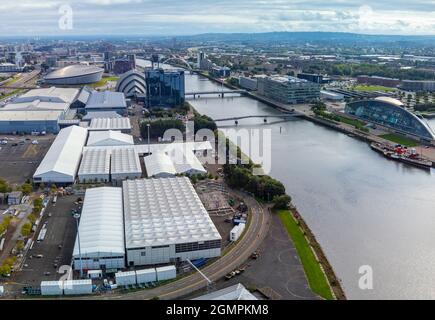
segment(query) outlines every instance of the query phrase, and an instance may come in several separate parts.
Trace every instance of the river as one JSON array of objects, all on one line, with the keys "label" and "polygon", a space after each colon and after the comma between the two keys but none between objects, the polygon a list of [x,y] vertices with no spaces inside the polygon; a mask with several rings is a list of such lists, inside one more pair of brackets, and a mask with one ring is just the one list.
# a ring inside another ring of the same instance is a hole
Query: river
[{"label": "river", "polygon": [[[265,127],[272,129],[272,167],[270,175],[279,180],[285,185],[288,193],[319,241],[342,284],[348,299],[435,299],[435,171],[428,172],[388,160],[371,150],[368,144],[305,120],[296,120],[264,124],[262,119],[240,119],[240,126],[248,124],[258,128]],[[231,116],[274,114],[279,112],[266,105],[247,97],[208,97],[189,101],[200,112],[216,119]],[[219,85],[197,75],[186,75],[186,91],[220,89]],[[360,266],[370,266],[373,271],[373,289],[361,290],[358,285],[360,277],[359,270]],[[435,119],[430,122],[435,129]],[[233,123],[218,123],[227,126]]]}]

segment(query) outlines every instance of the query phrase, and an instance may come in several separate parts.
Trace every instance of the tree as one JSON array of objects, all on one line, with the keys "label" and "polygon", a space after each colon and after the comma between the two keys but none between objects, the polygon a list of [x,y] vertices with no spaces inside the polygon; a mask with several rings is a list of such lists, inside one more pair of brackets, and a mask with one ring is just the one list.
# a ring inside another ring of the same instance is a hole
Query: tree
[{"label": "tree", "polygon": [[28,219],[33,225],[36,221],[36,218],[34,214],[30,214],[28,215]]},{"label": "tree", "polygon": [[150,137],[153,138],[163,137],[164,133],[169,129],[177,129],[184,133],[185,131],[185,126],[181,120],[175,119],[170,119],[164,120],[160,119],[155,121],[143,121],[140,125],[141,136],[145,139],[149,138],[148,137],[148,131],[147,124],[150,124]]},{"label": "tree", "polygon": [[6,180],[0,178],[0,193],[7,193],[12,191],[12,189],[9,185]]},{"label": "tree", "polygon": [[274,204],[273,208],[276,209],[287,209],[289,205],[291,202],[291,198],[289,195],[285,194],[286,195],[276,196],[272,199]]},{"label": "tree", "polygon": [[31,193],[32,193],[33,189],[32,185],[28,183],[26,183],[22,185],[21,188],[20,188],[23,193],[23,194],[28,195]]},{"label": "tree", "polygon": [[32,224],[30,223],[26,223],[22,226],[21,231],[21,233],[23,237],[27,237],[30,233],[31,232]]},{"label": "tree", "polygon": [[19,240],[16,245],[16,249],[19,253],[20,252],[24,249],[24,242],[23,240]]}]

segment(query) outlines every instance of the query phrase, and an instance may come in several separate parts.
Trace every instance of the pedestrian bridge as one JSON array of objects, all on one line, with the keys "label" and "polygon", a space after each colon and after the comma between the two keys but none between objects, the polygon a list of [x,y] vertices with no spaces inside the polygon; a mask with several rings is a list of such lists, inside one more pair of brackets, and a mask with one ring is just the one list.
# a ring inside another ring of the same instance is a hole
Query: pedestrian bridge
[{"label": "pedestrian bridge", "polygon": [[202,95],[206,95],[217,94],[220,96],[218,97],[224,98],[225,94],[245,94],[248,92],[245,90],[213,90],[209,91],[203,91],[187,92],[186,91],[185,96],[193,96],[194,98],[199,97]]},{"label": "pedestrian bridge", "polygon": [[238,124],[238,121],[242,119],[255,118],[263,118],[266,123],[268,118],[283,118],[285,119],[302,116],[302,114],[294,112],[290,112],[292,113],[285,113],[278,115],[253,115],[234,117],[222,118],[218,119],[214,119],[215,122],[231,121],[235,121],[236,124]]}]

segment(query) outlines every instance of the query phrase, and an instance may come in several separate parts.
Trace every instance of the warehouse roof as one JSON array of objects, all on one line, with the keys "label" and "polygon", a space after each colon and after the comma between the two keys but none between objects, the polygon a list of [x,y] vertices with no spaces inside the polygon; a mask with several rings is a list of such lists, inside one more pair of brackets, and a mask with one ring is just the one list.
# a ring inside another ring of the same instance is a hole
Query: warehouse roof
[{"label": "warehouse roof", "polygon": [[115,131],[110,130],[106,131],[90,131],[87,146],[104,146],[127,145],[134,145],[133,136],[122,133],[119,131]]},{"label": "warehouse roof", "polygon": [[71,88],[63,88],[51,87],[49,88],[45,88],[35,89],[31,90],[17,98],[12,102],[16,103],[25,102],[30,102],[34,100],[38,100],[46,102],[68,103],[71,104],[79,93],[80,91],[79,89]]},{"label": "warehouse roof", "polygon": [[173,177],[169,178],[126,180],[123,184],[126,248],[133,248],[191,242],[215,240],[220,240],[221,236],[212,221],[188,178],[184,177]]},{"label": "warehouse roof", "polygon": [[160,174],[165,173],[175,175],[177,172],[172,161],[170,157],[164,153],[158,152],[148,156],[144,157],[144,161],[148,177],[151,177]]},{"label": "warehouse roof", "polygon": [[85,144],[87,136],[87,130],[78,126],[70,126],[60,131],[47,153],[35,172],[34,177],[54,172],[66,175],[74,178],[76,174],[82,153],[82,150]]},{"label": "warehouse roof", "polygon": [[[125,254],[124,245],[123,214],[122,201],[122,188],[102,187],[98,188],[88,189],[86,192],[79,225],[80,246],[82,257],[91,256],[95,253],[105,253],[113,255]],[[77,238],[76,240],[73,255],[78,257],[79,251]]]},{"label": "warehouse roof", "polygon": [[229,287],[207,294],[206,294],[192,300],[259,300],[255,296],[246,289],[243,285],[239,283]]},{"label": "warehouse roof", "polygon": [[105,149],[92,149],[92,148],[84,151],[78,175],[95,174],[110,174],[110,153]]},{"label": "warehouse roof", "polygon": [[119,118],[123,117],[116,112],[116,111],[90,111],[81,119],[84,121],[91,120],[95,118]]},{"label": "warehouse roof", "polygon": [[88,100],[86,104],[86,109],[94,109],[117,108],[125,108],[127,107],[125,98],[124,93],[120,92],[103,91],[103,92],[96,91],[92,91]]},{"label": "warehouse roof", "polygon": [[59,119],[62,115],[64,111],[21,111],[19,112],[11,110],[0,110],[0,121],[39,121],[43,120],[48,121],[55,121]]},{"label": "warehouse roof", "polygon": [[134,148],[113,148],[111,155],[111,174],[116,174],[141,173],[142,171],[140,163],[138,154],[135,152]]},{"label": "warehouse roof", "polygon": [[92,119],[89,128],[89,130],[131,130],[131,126],[130,119],[126,117],[122,117],[120,118],[96,118]]},{"label": "warehouse roof", "polygon": [[69,109],[70,105],[69,103],[55,102],[50,102],[42,101],[37,99],[29,102],[11,103],[6,105],[2,108],[0,110],[3,111],[13,110],[14,111],[65,111]]}]

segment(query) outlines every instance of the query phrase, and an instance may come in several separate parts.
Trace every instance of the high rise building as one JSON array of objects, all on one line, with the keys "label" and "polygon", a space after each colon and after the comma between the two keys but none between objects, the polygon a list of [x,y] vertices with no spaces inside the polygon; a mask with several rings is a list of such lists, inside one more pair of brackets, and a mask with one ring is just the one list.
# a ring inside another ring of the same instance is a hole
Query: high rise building
[{"label": "high rise building", "polygon": [[184,71],[174,70],[151,69],[145,71],[145,77],[147,101],[147,107],[166,107],[170,108],[180,106],[185,102],[185,82]]}]

